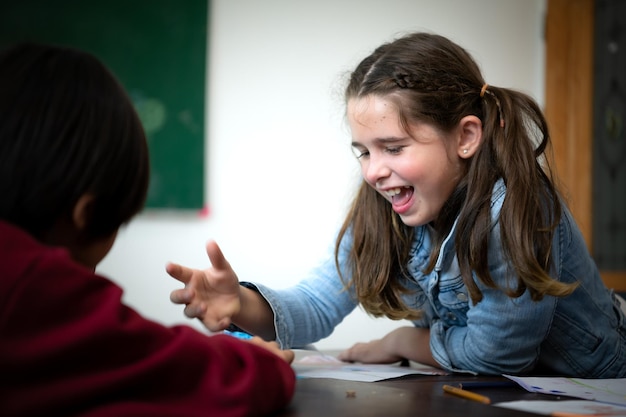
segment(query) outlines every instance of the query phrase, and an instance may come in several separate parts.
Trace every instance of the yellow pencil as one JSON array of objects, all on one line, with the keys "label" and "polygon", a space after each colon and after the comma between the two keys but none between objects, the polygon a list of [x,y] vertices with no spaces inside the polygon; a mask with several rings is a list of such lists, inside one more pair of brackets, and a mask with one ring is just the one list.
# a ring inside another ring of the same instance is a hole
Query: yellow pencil
[{"label": "yellow pencil", "polygon": [[485,404],[491,404],[491,399],[485,396],[468,391],[455,387],[448,385],[443,385],[443,389],[444,391],[464,398],[475,401]]}]

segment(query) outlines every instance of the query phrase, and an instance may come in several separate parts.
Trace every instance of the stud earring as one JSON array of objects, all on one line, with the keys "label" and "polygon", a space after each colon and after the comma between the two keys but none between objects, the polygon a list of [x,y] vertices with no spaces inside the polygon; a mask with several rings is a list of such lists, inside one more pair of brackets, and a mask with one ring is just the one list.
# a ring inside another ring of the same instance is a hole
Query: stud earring
[{"label": "stud earring", "polygon": [[468,149],[463,149],[463,154],[467,154],[468,153]]}]

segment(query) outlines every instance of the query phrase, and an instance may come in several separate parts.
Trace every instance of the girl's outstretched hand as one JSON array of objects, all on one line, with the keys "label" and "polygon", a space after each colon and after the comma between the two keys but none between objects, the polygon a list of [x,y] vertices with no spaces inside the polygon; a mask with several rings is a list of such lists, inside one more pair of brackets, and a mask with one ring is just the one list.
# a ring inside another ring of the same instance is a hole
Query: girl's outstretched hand
[{"label": "girl's outstretched hand", "polygon": [[185,305],[184,313],[188,318],[199,318],[209,330],[215,332],[225,329],[231,322],[231,318],[238,313],[241,307],[239,282],[237,277],[215,241],[209,241],[206,246],[206,251],[212,266],[204,270],[192,269],[178,264],[170,263],[166,266],[166,271],[169,275],[185,284],[184,289],[175,290],[171,292],[170,299],[173,303]]}]

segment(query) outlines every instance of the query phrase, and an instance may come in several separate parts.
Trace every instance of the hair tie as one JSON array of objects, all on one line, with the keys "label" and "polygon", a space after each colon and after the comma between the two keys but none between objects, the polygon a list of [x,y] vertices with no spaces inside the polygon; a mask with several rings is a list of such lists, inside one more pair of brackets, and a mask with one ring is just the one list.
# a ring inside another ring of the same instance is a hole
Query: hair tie
[{"label": "hair tie", "polygon": [[486,91],[488,87],[488,85],[486,82],[482,87],[480,93],[480,97],[483,98]]},{"label": "hair tie", "polygon": [[498,111],[500,126],[503,129],[505,125],[504,120],[502,113],[502,109],[501,106],[500,101],[497,96],[490,91],[487,91],[488,85],[486,82],[482,87],[480,93],[480,98],[484,98],[485,93],[486,93],[492,96],[496,104]]}]

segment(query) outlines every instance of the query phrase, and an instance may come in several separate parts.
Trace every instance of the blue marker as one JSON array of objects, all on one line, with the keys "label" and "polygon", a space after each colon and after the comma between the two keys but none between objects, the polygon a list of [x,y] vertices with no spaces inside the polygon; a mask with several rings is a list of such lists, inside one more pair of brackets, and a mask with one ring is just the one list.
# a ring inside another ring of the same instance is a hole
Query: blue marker
[{"label": "blue marker", "polygon": [[238,331],[232,331],[224,330],[223,333],[237,338],[240,339],[249,340],[247,339],[252,339],[253,336],[247,333]]}]

